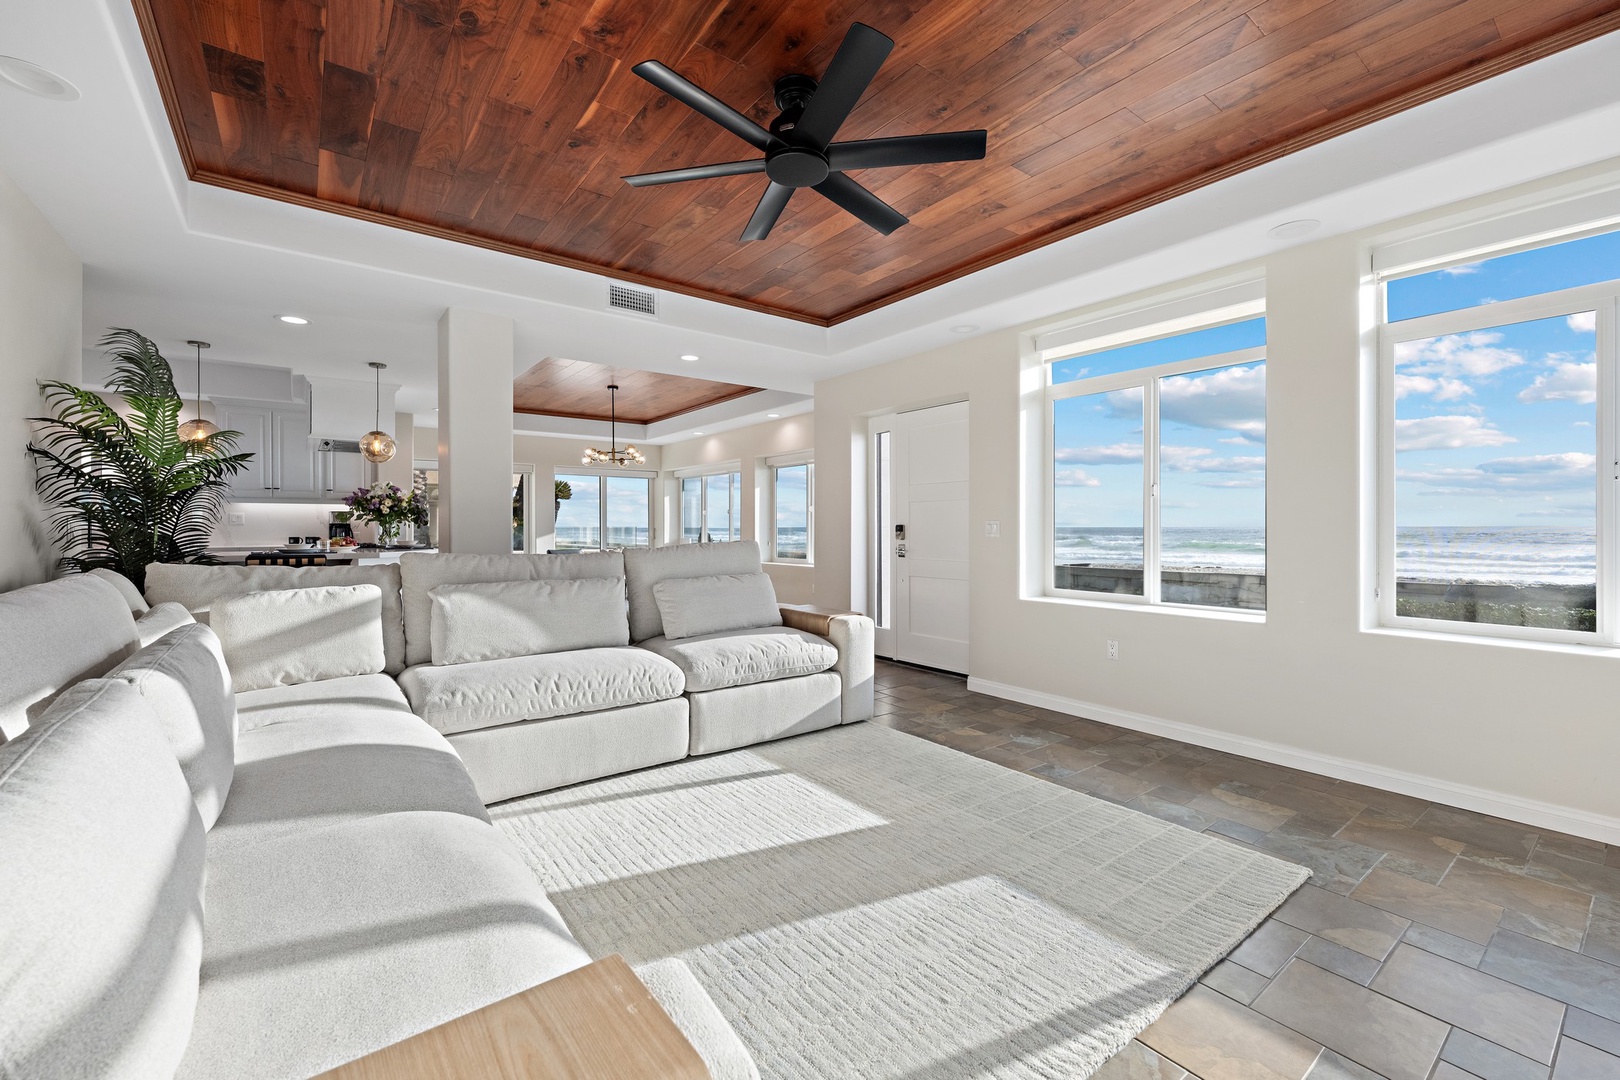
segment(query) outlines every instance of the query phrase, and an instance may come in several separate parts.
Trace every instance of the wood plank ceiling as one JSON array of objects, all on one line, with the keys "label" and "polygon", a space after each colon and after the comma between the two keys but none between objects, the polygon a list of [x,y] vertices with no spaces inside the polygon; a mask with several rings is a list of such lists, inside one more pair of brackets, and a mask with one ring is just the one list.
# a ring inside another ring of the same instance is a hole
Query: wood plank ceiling
[{"label": "wood plank ceiling", "polygon": [[711,405],[758,392],[759,388],[645,371],[618,368],[588,362],[548,357],[535,364],[514,381],[514,412],[608,421],[610,417],[609,384],[618,383],[617,418],[627,423],[651,424]]},{"label": "wood plank ceiling", "polygon": [[[191,179],[337,211],[828,326],[1620,27],[1619,0],[843,0],[133,0]],[[621,175],[754,156],[752,149],[630,73],[635,62],[657,58],[764,125],[775,114],[770,87],[784,73],[820,74],[856,17],[893,37],[898,45],[838,137],[852,139],[980,127],[991,132],[985,161],[852,173],[913,221],[885,238],[810,192],[799,192],[767,241],[738,240],[765,182],[757,175],[633,190]]]}]

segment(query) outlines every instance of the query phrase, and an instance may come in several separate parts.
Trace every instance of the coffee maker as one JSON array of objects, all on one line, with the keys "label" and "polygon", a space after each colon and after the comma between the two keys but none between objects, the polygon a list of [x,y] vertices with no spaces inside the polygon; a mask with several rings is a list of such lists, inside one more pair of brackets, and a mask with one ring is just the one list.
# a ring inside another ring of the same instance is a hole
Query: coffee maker
[{"label": "coffee maker", "polygon": [[328,528],[328,541],[340,539],[353,540],[354,536],[351,522],[352,512],[348,511],[335,511],[330,514],[330,522]]}]

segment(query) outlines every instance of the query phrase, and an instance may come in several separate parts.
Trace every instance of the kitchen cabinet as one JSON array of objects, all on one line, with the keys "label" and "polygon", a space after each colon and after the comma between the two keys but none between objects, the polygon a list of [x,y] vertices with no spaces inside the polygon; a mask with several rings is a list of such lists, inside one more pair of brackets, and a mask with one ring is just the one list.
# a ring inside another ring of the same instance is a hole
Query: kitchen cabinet
[{"label": "kitchen cabinet", "polygon": [[317,440],[317,447],[320,489],[324,498],[333,501],[340,500],[358,488],[366,486],[366,463],[359,451],[357,443],[332,440]]},{"label": "kitchen cabinet", "polygon": [[241,432],[236,451],[253,455],[245,471],[232,478],[229,498],[239,501],[322,501],[326,498],[324,465],[310,436],[310,407],[300,404],[263,404],[215,399],[216,415],[222,428]]}]

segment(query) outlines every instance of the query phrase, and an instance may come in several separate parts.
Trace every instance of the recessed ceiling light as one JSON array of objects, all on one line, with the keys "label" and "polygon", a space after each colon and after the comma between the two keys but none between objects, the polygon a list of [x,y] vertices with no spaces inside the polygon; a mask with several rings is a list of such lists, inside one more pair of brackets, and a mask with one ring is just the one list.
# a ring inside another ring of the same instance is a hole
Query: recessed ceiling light
[{"label": "recessed ceiling light", "polygon": [[1316,219],[1299,219],[1280,224],[1270,229],[1268,234],[1273,238],[1286,240],[1302,237],[1314,231],[1320,226],[1321,222]]},{"label": "recessed ceiling light", "polygon": [[680,357],[681,360],[689,362],[695,362],[701,358],[695,354],[682,354]]},{"label": "recessed ceiling light", "polygon": [[768,413],[766,418],[779,418],[781,414],[777,413]]},{"label": "recessed ceiling light", "polygon": [[700,436],[704,435],[704,432],[700,431],[694,431],[692,434],[695,436]]},{"label": "recessed ceiling light", "polygon": [[300,316],[283,314],[276,317],[281,321],[288,324],[297,325],[307,325],[309,320]]},{"label": "recessed ceiling light", "polygon": [[974,332],[980,328],[976,325],[970,324],[963,324],[950,327],[951,333],[962,334],[966,334]]},{"label": "recessed ceiling light", "polygon": [[12,56],[0,56],[0,79],[26,92],[52,100],[63,101],[79,100],[80,92],[72,83],[48,70],[30,62]]}]

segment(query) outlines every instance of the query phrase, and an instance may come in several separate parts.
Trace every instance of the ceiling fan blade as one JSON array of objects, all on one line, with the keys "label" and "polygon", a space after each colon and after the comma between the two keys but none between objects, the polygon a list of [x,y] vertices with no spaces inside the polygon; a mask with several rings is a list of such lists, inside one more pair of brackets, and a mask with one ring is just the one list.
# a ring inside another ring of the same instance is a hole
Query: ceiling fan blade
[{"label": "ceiling fan blade", "polygon": [[753,121],[659,62],[645,61],[631,68],[634,73],[762,151],[781,144],[780,140]]},{"label": "ceiling fan blade", "polygon": [[842,173],[833,173],[813,189],[882,234],[887,235],[906,223],[909,219],[862,186]]},{"label": "ceiling fan blade", "polygon": [[741,237],[742,241],[761,240],[767,237],[785,208],[795,189],[772,181],[767,187]]},{"label": "ceiling fan blade", "polygon": [[765,159],[750,159],[750,160],[720,163],[622,177],[631,186],[644,187],[694,180],[725,177],[764,172],[766,165]]},{"label": "ceiling fan blade", "polygon": [[856,22],[848,32],[794,129],[794,140],[824,150],[862,96],[893,48],[895,43],[887,36],[867,25]]},{"label": "ceiling fan blade", "polygon": [[877,168],[984,159],[987,147],[987,131],[977,130],[903,136],[836,143],[829,147],[827,153],[830,167],[834,170]]}]

